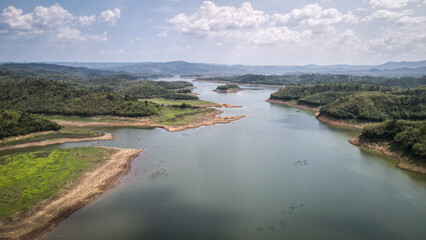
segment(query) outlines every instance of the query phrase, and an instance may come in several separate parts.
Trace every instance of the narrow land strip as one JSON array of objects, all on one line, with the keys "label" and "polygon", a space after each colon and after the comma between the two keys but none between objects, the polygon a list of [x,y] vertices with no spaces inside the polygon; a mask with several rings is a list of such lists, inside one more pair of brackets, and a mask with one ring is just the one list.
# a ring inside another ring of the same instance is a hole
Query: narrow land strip
[{"label": "narrow land strip", "polygon": [[28,143],[9,146],[0,148],[0,151],[8,150],[25,148],[34,147],[40,147],[57,144],[67,143],[74,142],[95,141],[100,141],[113,140],[114,136],[113,135],[109,133],[105,133],[104,135],[96,137],[78,138],[57,138],[40,141],[36,142],[32,142]]},{"label": "narrow land strip", "polygon": [[199,117],[194,119],[187,123],[179,125],[180,124],[167,124],[157,123],[153,121],[144,120],[132,122],[128,121],[102,122],[95,122],[97,121],[87,122],[67,121],[55,120],[55,122],[62,126],[73,127],[143,127],[147,128],[160,127],[172,132],[186,130],[186,129],[197,128],[203,126],[211,126],[217,124],[222,124],[227,123],[244,118],[246,116],[232,116],[228,117],[216,116],[224,112],[218,110],[214,110]]}]

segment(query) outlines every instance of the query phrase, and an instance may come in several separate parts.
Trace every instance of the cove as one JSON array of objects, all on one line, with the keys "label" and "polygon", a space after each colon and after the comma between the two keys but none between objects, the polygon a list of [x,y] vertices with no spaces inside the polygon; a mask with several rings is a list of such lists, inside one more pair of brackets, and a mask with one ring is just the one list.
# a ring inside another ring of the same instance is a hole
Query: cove
[{"label": "cove", "polygon": [[[118,185],[73,214],[50,232],[43,236],[47,239],[256,239],[422,239],[426,234],[424,223],[426,216],[426,176],[403,171],[395,167],[396,161],[373,151],[361,149],[350,144],[347,139],[358,134],[358,130],[330,127],[316,120],[312,113],[265,102],[277,88],[259,87],[243,87],[243,91],[235,93],[218,93],[211,91],[218,87],[216,83],[193,81],[200,99],[221,103],[240,105],[244,108],[222,108],[225,116],[246,115],[246,117],[233,123],[172,132],[157,128],[152,129],[110,128],[98,130],[114,134],[116,140],[101,142],[97,145],[121,148],[142,148],[146,150],[134,161],[131,173]],[[39,149],[62,148],[94,145],[93,141],[56,145]]]}]

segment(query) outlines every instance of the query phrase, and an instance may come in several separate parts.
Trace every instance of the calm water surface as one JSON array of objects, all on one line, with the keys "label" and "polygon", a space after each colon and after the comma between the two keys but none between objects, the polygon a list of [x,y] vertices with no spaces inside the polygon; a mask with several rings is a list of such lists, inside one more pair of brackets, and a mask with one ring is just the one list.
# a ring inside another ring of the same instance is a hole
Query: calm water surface
[{"label": "calm water surface", "polygon": [[[144,148],[145,152],[133,162],[133,169],[123,182],[73,214],[45,236],[47,240],[60,239],[241,239],[422,239],[426,236],[426,177],[400,170],[395,167],[395,161],[368,150],[362,150],[348,143],[346,139],[357,134],[356,131],[329,127],[317,121],[312,114],[292,108],[264,102],[276,88],[246,87],[242,92],[227,94],[212,92],[217,83],[194,82],[201,99],[222,103],[244,105],[239,109],[224,109],[224,115],[247,115],[244,119],[228,124],[187,130],[182,132],[168,132],[162,129],[147,130],[119,128],[101,130],[113,133],[116,137],[114,141],[101,142],[101,145],[122,148]],[[93,142],[56,145],[50,148],[64,147],[91,146]]]}]

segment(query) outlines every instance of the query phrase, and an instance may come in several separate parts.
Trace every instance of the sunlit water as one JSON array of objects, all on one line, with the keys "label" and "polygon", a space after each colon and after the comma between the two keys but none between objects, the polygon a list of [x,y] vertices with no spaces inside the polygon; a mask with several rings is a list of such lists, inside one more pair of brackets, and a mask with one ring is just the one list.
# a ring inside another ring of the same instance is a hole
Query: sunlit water
[{"label": "sunlit water", "polygon": [[[211,91],[216,87],[216,83],[194,82],[201,99],[222,103],[244,105],[239,109],[224,109],[224,115],[247,115],[244,119],[228,124],[205,127],[178,132],[168,132],[162,129],[149,130],[122,128],[100,130],[115,134],[116,140],[101,142],[100,145],[122,148],[144,148],[144,153],[134,161],[131,173],[117,186],[73,214],[47,235],[46,239],[219,239],[327,239],[423,239],[426,235],[426,177],[395,168],[395,161],[372,151],[362,150],[348,143],[348,138],[357,135],[356,131],[329,127],[316,120],[312,113],[264,102],[276,88],[246,87],[241,92],[224,94]],[[86,146],[91,146],[93,142],[56,145],[48,148]]]}]

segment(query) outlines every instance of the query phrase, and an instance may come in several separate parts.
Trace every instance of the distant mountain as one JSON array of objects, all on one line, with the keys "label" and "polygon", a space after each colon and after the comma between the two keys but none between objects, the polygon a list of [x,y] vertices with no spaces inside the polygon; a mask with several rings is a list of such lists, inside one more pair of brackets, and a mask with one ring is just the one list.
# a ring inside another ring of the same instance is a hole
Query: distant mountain
[{"label": "distant mountain", "polygon": [[401,77],[421,77],[426,75],[426,61],[410,62],[390,62],[379,65],[343,65],[345,64],[324,66],[311,64],[303,66],[292,65],[284,66],[275,65],[267,66],[245,65],[228,65],[216,64],[192,63],[181,61],[173,61],[173,62],[109,63],[90,63],[66,62],[54,64],[38,63],[12,63],[0,65],[0,70],[7,68],[11,71],[24,73],[24,72],[41,74],[48,73],[66,74],[75,77],[90,78],[120,74],[125,77],[129,77],[136,76],[140,78],[154,78],[169,75],[192,75],[215,76],[253,74],[275,75],[288,74],[338,74],[362,76]]},{"label": "distant mountain", "polygon": [[154,62],[134,63],[116,65],[111,67],[106,64],[101,69],[107,70],[128,72],[134,74],[148,73],[151,74],[173,74],[184,75],[188,74],[215,75],[230,75],[253,74],[299,74],[308,73],[331,74],[345,74],[361,76],[365,75],[374,76],[397,77],[405,77],[409,76],[416,77],[420,77],[426,75],[426,61],[414,62],[391,62],[380,65],[336,65],[324,66],[316,65],[294,66],[266,66],[244,65],[225,65],[213,64],[191,63],[180,61],[162,62],[158,63]]},{"label": "distant mountain", "polygon": [[[130,74],[126,72],[120,71],[116,71],[93,68],[90,68],[78,66],[77,67],[60,65],[56,64],[38,63],[5,63],[0,65],[0,75],[13,74],[22,74],[43,77],[47,76],[51,78],[53,74],[54,75],[59,77],[63,76],[79,78],[86,78],[88,79],[98,77],[114,76],[120,78],[130,80],[134,80],[144,78],[155,78],[168,76],[163,74],[158,75],[150,74]],[[112,66],[110,65],[106,64],[106,66]]]},{"label": "distant mountain", "polygon": [[241,69],[237,67],[228,65],[221,65],[198,63],[190,63],[182,61],[172,61],[174,62],[154,63],[156,62],[135,63],[127,65],[113,67],[103,68],[102,69],[117,71],[121,71],[138,74],[143,73],[158,74],[162,73],[169,74],[177,74],[181,75],[188,74],[207,74],[205,75],[214,74],[237,74],[246,73],[246,69]]}]

